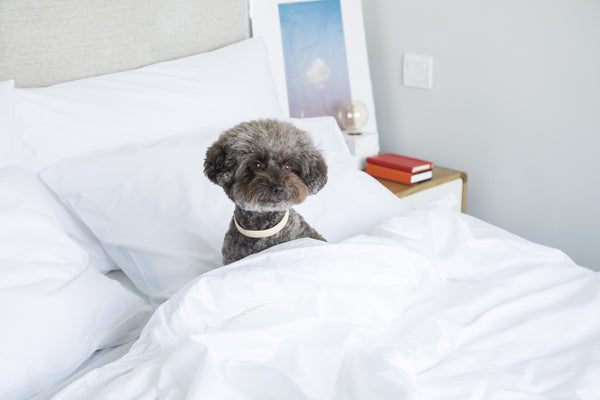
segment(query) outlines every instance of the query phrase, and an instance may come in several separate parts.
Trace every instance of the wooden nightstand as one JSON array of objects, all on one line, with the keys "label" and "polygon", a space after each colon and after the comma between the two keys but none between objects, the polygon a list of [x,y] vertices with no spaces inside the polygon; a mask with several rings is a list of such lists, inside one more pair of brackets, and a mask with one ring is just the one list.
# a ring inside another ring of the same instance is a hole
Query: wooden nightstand
[{"label": "wooden nightstand", "polygon": [[408,185],[383,179],[377,178],[377,180],[396,195],[402,198],[406,201],[413,207],[418,208],[442,194],[452,192],[456,194],[460,207],[459,211],[466,213],[467,174],[463,172],[436,166],[433,167],[433,179],[412,185]]}]

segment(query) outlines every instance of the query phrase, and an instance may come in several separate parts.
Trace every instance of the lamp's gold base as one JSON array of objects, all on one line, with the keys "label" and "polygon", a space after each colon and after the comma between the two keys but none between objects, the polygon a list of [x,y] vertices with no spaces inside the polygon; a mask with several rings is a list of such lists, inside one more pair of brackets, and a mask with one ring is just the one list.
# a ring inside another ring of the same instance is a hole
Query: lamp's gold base
[{"label": "lamp's gold base", "polygon": [[362,132],[350,132],[350,131],[346,133],[349,135],[355,136],[362,135]]}]

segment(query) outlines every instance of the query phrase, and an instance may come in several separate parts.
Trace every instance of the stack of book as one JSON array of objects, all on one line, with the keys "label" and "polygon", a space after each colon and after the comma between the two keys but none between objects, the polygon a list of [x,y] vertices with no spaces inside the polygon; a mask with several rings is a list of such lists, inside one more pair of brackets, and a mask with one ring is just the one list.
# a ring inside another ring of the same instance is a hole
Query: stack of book
[{"label": "stack of book", "polygon": [[398,182],[405,184],[412,184],[424,181],[432,178],[433,163],[431,162],[391,153],[386,153],[366,158],[366,172],[375,177],[381,178]]}]

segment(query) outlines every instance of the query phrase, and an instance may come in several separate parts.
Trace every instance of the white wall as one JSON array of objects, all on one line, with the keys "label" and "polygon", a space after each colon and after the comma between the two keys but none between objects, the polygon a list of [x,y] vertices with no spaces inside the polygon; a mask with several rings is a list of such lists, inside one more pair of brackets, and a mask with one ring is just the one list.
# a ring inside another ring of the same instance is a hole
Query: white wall
[{"label": "white wall", "polygon": [[[533,241],[559,248],[581,265],[600,271],[600,0],[499,0],[483,2],[479,0],[363,0],[363,10],[381,149],[431,160],[440,165],[468,172],[467,212]],[[404,88],[401,79],[402,53],[426,53],[434,56],[433,90]]]}]

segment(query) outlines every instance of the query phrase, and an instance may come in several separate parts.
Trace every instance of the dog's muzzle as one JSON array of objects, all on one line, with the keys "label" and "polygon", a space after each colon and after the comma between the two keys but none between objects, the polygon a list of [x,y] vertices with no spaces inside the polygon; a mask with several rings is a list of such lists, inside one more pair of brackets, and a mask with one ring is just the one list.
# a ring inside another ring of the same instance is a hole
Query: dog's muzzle
[{"label": "dog's muzzle", "polygon": [[287,198],[285,188],[281,186],[275,186],[272,190],[272,202],[274,203],[278,203],[284,200]]}]

